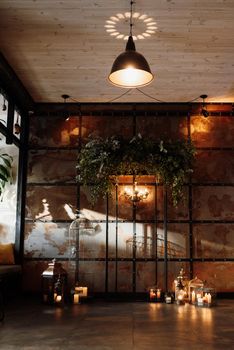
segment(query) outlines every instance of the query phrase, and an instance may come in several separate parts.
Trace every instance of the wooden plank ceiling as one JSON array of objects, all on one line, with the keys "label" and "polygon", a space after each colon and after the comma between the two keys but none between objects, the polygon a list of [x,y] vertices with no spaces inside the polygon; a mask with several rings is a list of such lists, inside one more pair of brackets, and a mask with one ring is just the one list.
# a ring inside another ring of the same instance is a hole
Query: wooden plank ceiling
[{"label": "wooden plank ceiling", "polygon": [[[115,56],[124,51],[125,41],[112,36],[106,32],[106,20],[118,14],[124,14],[129,11],[129,0],[0,0],[0,40],[2,52],[35,101],[40,102],[62,102],[61,95],[65,93],[82,102],[106,102],[123,94],[127,90],[111,86],[106,80]],[[134,13],[145,14],[156,22],[157,29],[151,35],[136,41],[136,47],[147,59],[155,76],[153,83],[141,90],[157,99],[169,102],[184,102],[189,101],[203,94],[207,94],[209,102],[234,102],[233,62],[234,44],[234,0],[135,0]],[[133,90],[115,102],[151,102],[155,101],[136,90]],[[125,17],[115,22],[118,32],[128,35],[129,29],[128,19]],[[145,29],[147,23],[137,17],[134,22],[133,34],[141,34]]]}]

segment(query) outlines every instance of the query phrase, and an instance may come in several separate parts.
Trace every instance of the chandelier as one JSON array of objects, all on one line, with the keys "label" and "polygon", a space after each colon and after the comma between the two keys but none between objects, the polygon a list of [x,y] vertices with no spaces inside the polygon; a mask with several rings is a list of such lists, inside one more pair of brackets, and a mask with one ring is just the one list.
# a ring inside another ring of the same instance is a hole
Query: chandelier
[{"label": "chandelier", "polygon": [[141,190],[140,191],[137,187],[137,182],[134,182],[133,187],[132,189],[126,187],[124,191],[124,195],[127,200],[129,200],[134,203],[139,202],[143,200],[147,199],[148,195],[149,195],[149,191],[147,189]]}]

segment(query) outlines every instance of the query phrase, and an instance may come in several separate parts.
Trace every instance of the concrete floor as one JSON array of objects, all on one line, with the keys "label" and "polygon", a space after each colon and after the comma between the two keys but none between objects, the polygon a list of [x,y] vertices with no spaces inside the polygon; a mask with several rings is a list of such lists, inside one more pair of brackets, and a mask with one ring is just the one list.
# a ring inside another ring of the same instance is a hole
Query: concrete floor
[{"label": "concrete floor", "polygon": [[234,349],[234,300],[220,300],[218,306],[210,309],[199,308],[189,305],[182,306],[161,304],[152,304],[144,302],[116,302],[94,301],[90,303],[75,306],[69,305],[62,309],[42,305],[38,299],[27,298],[13,301],[6,306],[6,314],[4,323],[0,324],[0,349],[8,350],[21,349],[29,350],[40,349],[47,350],[51,349],[102,350],[165,350],[169,349],[210,350],[218,349],[227,350]]}]

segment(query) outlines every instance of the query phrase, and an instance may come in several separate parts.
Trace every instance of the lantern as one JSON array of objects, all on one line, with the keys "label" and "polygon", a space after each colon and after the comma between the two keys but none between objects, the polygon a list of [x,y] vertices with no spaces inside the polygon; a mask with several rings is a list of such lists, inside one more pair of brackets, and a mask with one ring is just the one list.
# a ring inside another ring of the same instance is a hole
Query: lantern
[{"label": "lantern", "polygon": [[162,292],[160,288],[155,287],[151,287],[149,290],[149,301],[152,302],[160,302],[162,299]]},{"label": "lantern", "polygon": [[43,302],[50,304],[61,305],[64,303],[65,293],[66,295],[67,278],[67,274],[65,270],[64,270],[59,262],[58,264],[54,258],[51,263],[49,263],[47,268],[42,274],[42,286]]},{"label": "lantern", "polygon": [[195,305],[201,307],[211,307],[215,305],[216,305],[216,292],[214,288],[204,286],[194,290],[194,292],[196,296],[196,300]]},{"label": "lantern", "polygon": [[188,295],[189,301],[190,303],[195,305],[197,301],[196,290],[204,286],[204,282],[196,277],[195,278],[189,281],[188,286]]},{"label": "lantern", "polygon": [[165,303],[168,304],[172,304],[174,299],[173,297],[173,293],[169,292],[166,292],[165,295]]},{"label": "lantern", "polygon": [[183,300],[187,300],[188,294],[188,280],[187,276],[186,276],[183,268],[181,268],[179,274],[174,281],[175,293],[175,299],[177,302],[178,296],[179,291],[181,297],[182,293],[181,290],[183,290],[183,296]]}]

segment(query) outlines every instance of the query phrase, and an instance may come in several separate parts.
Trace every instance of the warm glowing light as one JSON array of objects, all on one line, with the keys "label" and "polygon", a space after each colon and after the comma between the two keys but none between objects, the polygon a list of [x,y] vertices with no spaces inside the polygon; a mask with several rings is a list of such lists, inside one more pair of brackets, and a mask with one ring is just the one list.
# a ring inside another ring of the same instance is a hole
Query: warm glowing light
[{"label": "warm glowing light", "polygon": [[138,189],[137,187],[137,183],[135,182],[132,189],[127,187],[125,188],[124,193],[125,198],[133,202],[138,202],[147,199],[149,192],[147,189],[142,190],[144,191]]},{"label": "warm glowing light", "polygon": [[[148,15],[144,14],[140,14],[139,12],[134,12],[132,15],[133,20],[134,18],[134,30],[139,30],[143,25],[143,32],[136,32],[135,36],[133,38],[134,40],[141,39],[141,40],[155,33],[155,31],[154,31],[150,33],[148,31],[148,35],[142,35],[148,30],[155,30],[157,29],[156,22],[152,17],[148,17]],[[126,40],[129,38],[126,34],[126,19],[129,20],[131,16],[131,13],[128,11],[124,13],[118,13],[113,16],[112,16],[107,20],[106,21],[104,26],[107,32],[112,36],[113,36],[109,30],[107,29],[114,29],[115,32],[119,32],[122,37],[117,37],[116,35],[116,39],[121,39]]]},{"label": "warm glowing light", "polygon": [[145,22],[149,22],[153,20],[153,18],[147,18],[143,21]]},{"label": "warm glowing light", "polygon": [[116,16],[120,19],[124,19],[124,15],[120,13],[119,12]]},{"label": "warm glowing light", "polygon": [[114,21],[119,21],[119,18],[114,16],[110,17],[110,19]]}]

